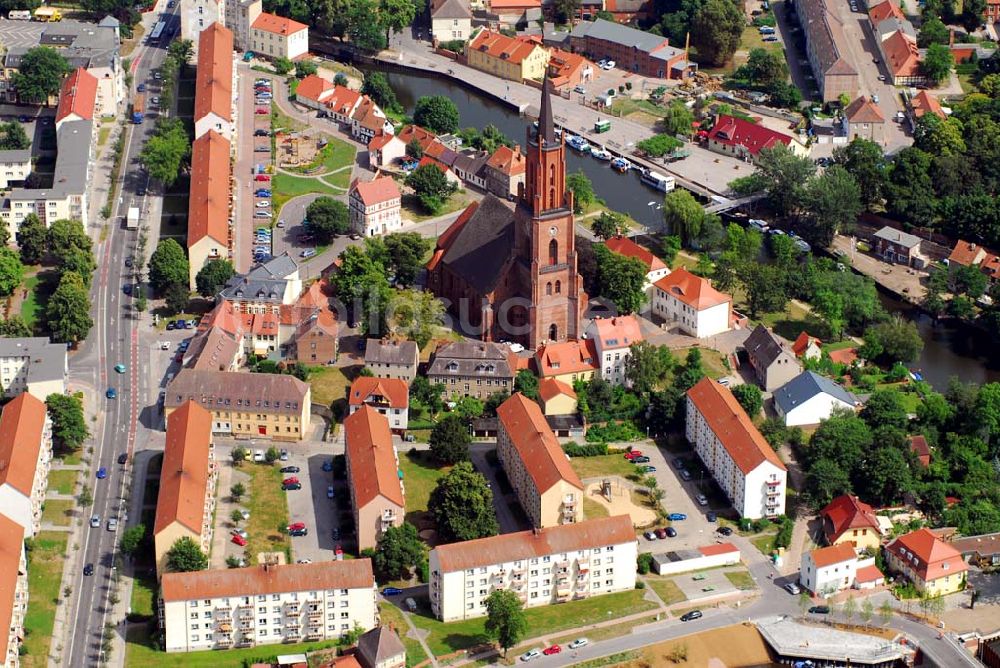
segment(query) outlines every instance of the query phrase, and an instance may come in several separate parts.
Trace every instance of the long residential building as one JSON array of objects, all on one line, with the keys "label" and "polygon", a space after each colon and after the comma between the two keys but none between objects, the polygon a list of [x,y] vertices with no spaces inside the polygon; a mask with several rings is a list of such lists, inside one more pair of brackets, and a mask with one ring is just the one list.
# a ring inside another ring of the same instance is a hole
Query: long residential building
[{"label": "long residential building", "polygon": [[528,399],[522,393],[517,393],[497,408],[498,425],[497,456],[533,527],[541,528],[581,522],[583,518],[583,484],[571,465],[538,404]]},{"label": "long residential building", "polygon": [[432,550],[429,558],[431,607],[434,615],[445,622],[486,616],[486,602],[490,594],[497,589],[514,590],[525,607],[535,607],[635,589],[638,544],[631,520],[626,514],[565,525],[507,534],[439,546]]},{"label": "long residential building", "polygon": [[0,653],[3,657],[3,668],[17,668],[20,664],[20,651],[24,636],[24,619],[27,609],[29,593],[23,527],[5,514],[0,514],[0,629],[7,631],[0,633]]},{"label": "long residential building", "polygon": [[526,79],[541,80],[546,71],[550,55],[549,51],[536,42],[528,39],[509,36],[483,28],[471,41],[466,49],[466,55],[469,66],[492,75],[519,83]]},{"label": "long residential building", "polygon": [[51,424],[44,401],[24,392],[6,404],[0,416],[0,506],[3,514],[19,524],[26,536],[34,536],[40,528],[42,509],[48,484],[48,476],[52,454]]},{"label": "long residential building", "polygon": [[290,375],[186,369],[182,369],[164,391],[164,409],[168,416],[191,399],[212,413],[212,431],[240,438],[267,438],[284,441],[300,441],[308,431],[310,423],[311,389],[308,384]]},{"label": "long residential building", "polygon": [[212,417],[208,410],[189,400],[168,415],[166,437],[153,532],[157,573],[162,574],[166,568],[166,555],[175,542],[183,538],[191,538],[207,556],[210,550],[213,530],[217,473],[212,436]]},{"label": "long residential building", "polygon": [[233,57],[234,38],[232,32],[217,21],[201,32],[198,37],[199,43],[195,85],[194,130],[194,138],[198,139],[210,130],[214,130],[228,141],[233,139],[233,91],[235,87]]},{"label": "long residential building", "polygon": [[826,0],[797,0],[795,6],[800,24],[805,34],[807,55],[820,92],[823,103],[836,102],[841,94],[847,94],[849,99],[854,99],[859,91],[859,76],[857,70],[845,57],[847,50],[843,23],[839,20],[837,12],[830,8]]},{"label": "long residential building", "polygon": [[51,394],[63,394],[66,390],[66,377],[68,373],[68,361],[66,347],[61,344],[56,344],[44,337],[25,337],[23,338],[0,338],[0,388],[4,397],[11,398],[26,392],[43,401]]},{"label": "long residential building", "polygon": [[230,141],[214,130],[209,130],[193,142],[192,148],[187,242],[191,288],[195,289],[197,273],[211,260],[218,259],[225,260],[232,259],[230,247],[232,232],[230,214],[231,208]]},{"label": "long residential building", "polygon": [[370,559],[349,560],[287,565],[266,564],[242,568],[164,574],[161,584],[160,617],[164,630],[164,644],[167,652],[182,652],[273,644],[336,640],[358,627],[365,632],[378,624],[375,583]]},{"label": "long residential building", "polygon": [[405,510],[405,494],[400,472],[398,456],[387,419],[372,407],[364,406],[344,420],[347,477],[358,540],[358,549],[375,548],[378,538],[390,527],[403,525]]},{"label": "long residential building", "polygon": [[409,391],[405,381],[395,378],[378,378],[367,376],[360,376],[353,381],[349,390],[348,401],[349,413],[353,414],[366,406],[374,409],[388,420],[391,429],[395,432],[405,431],[408,427]]},{"label": "long residential building", "polygon": [[740,515],[747,518],[776,517],[785,513],[785,502],[787,469],[753,423],[731,392],[714,380],[705,377],[687,392],[686,436],[701,460]]}]

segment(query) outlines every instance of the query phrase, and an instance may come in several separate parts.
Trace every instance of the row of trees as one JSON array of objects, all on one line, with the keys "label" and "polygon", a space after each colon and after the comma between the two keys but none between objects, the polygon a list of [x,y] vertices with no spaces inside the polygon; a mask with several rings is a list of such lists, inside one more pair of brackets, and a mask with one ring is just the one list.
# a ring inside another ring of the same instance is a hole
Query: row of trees
[{"label": "row of trees", "polygon": [[186,168],[191,152],[191,140],[181,119],[161,117],[157,120],[152,134],[146,142],[139,156],[140,160],[151,177],[169,187],[176,182],[182,170]]},{"label": "row of trees", "polygon": [[721,67],[731,58],[739,46],[743,30],[747,24],[742,4],[731,0],[658,0],[654,5],[654,24],[649,31],[668,37],[671,44],[684,45],[689,35],[698,61],[714,67]]}]

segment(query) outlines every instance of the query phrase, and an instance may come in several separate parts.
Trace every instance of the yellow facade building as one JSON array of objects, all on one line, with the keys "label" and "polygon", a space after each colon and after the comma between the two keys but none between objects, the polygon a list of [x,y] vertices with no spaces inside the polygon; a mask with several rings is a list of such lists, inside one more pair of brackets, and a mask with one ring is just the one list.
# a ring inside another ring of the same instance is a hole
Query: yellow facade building
[{"label": "yellow facade building", "polygon": [[528,79],[540,81],[546,72],[550,55],[549,51],[534,41],[510,37],[485,29],[478,33],[466,49],[468,66],[501,78],[518,82]]}]

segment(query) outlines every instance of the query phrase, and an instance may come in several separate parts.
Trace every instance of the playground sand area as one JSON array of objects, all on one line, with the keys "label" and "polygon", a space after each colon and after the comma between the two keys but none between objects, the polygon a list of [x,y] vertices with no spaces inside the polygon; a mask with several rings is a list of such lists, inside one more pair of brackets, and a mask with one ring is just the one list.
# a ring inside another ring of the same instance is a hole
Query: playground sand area
[{"label": "playground sand area", "polygon": [[601,492],[602,483],[590,483],[585,490],[586,498],[599,504],[606,509],[611,516],[626,514],[630,516],[634,526],[643,527],[650,525],[656,521],[657,515],[653,509],[636,503],[633,497],[634,495],[628,487],[617,481],[611,481],[610,488],[610,498]]}]

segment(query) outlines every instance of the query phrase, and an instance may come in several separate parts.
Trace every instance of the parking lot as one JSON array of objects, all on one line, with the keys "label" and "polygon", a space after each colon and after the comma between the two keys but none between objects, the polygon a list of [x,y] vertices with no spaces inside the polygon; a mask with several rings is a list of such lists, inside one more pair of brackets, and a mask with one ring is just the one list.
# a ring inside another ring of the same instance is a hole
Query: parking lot
[{"label": "parking lot", "polygon": [[7,49],[19,47],[30,47],[38,46],[40,37],[47,24],[43,22],[33,21],[12,21],[5,18],[0,18],[0,41]]},{"label": "parking lot", "polygon": [[254,167],[253,184],[250,190],[253,194],[253,213],[249,214],[253,220],[253,242],[250,253],[253,262],[266,261],[273,254],[272,235],[273,213],[271,203],[271,178],[273,163],[271,128],[271,102],[273,94],[270,80],[257,77],[254,84],[253,127],[253,163]]}]

